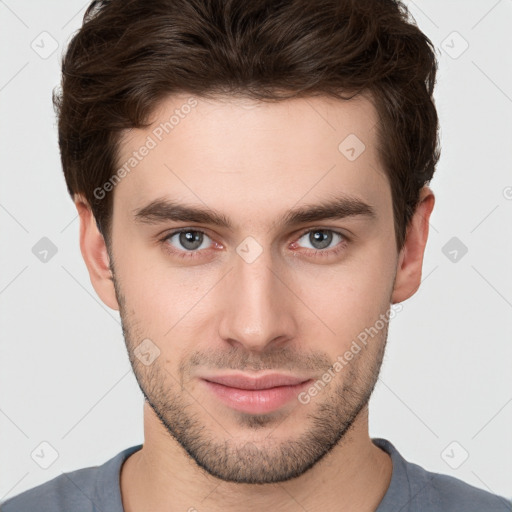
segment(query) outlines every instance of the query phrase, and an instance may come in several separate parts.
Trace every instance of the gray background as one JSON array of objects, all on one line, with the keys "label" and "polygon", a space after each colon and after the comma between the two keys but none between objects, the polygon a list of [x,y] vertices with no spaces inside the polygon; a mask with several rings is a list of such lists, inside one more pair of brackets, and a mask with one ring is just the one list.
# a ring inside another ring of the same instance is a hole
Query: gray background
[{"label": "gray background", "polygon": [[[438,48],[440,67],[436,96],[441,122],[442,157],[431,185],[437,197],[426,254],[422,287],[391,323],[387,353],[379,383],[371,402],[370,435],[390,439],[406,458],[434,471],[453,475],[475,486],[512,498],[512,375],[512,179],[510,150],[512,137],[511,0],[428,0],[407,2],[416,21]],[[143,442],[142,398],[126,356],[118,314],[100,303],[91,285],[78,247],[78,220],[61,172],[50,92],[58,84],[61,51],[81,22],[87,1],[0,0],[0,148],[2,180],[0,191],[1,260],[0,285],[0,501],[72,469],[102,463],[122,449]],[[58,252],[43,252],[48,245],[47,237]]]}]

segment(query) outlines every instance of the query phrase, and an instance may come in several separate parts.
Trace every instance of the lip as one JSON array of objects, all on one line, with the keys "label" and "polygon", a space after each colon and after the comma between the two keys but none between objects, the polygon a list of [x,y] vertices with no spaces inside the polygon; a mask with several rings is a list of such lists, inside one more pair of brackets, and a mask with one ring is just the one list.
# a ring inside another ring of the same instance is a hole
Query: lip
[{"label": "lip", "polygon": [[275,411],[297,397],[301,390],[312,382],[312,378],[273,373],[260,376],[249,376],[245,374],[238,374],[202,377],[201,379],[209,391],[230,408],[251,414],[262,414]]},{"label": "lip", "polygon": [[268,374],[260,376],[250,376],[242,374],[234,374],[232,375],[225,375],[208,377],[204,377],[205,380],[233,388],[236,388],[244,390],[262,390],[276,387],[296,385],[311,379],[308,377],[300,377],[281,374]]}]

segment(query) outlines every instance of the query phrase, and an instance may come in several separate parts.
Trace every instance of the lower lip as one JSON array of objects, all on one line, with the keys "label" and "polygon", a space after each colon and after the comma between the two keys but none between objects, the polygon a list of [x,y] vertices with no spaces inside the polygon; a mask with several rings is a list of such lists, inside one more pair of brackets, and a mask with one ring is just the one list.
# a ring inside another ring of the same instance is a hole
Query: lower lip
[{"label": "lower lip", "polygon": [[310,384],[310,380],[304,382],[296,385],[280,386],[267,389],[253,390],[242,389],[230,387],[202,379],[207,386],[220,400],[231,408],[243,412],[253,414],[262,414],[271,412],[276,410],[292,400],[297,399],[297,395],[306,387]]}]

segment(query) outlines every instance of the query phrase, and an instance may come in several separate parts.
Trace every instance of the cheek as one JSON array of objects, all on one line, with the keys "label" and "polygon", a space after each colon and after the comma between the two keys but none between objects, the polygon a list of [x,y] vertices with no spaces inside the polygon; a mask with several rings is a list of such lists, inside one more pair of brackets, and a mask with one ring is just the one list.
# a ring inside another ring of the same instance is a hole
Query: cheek
[{"label": "cheek", "polygon": [[174,267],[165,264],[160,257],[151,260],[146,254],[142,253],[137,258],[137,251],[132,251],[131,257],[125,260],[120,268],[116,270],[129,311],[146,330],[149,337],[153,336],[157,339],[162,339],[175,326],[179,329],[184,327],[191,320],[204,308],[203,299],[218,279],[217,272],[196,267],[187,269]]},{"label": "cheek", "polygon": [[[208,321],[214,321],[215,312],[223,302],[216,285],[227,270],[221,265],[199,265],[187,268],[171,265],[162,251],[149,248],[137,242],[135,237],[125,237],[133,241],[123,250],[118,243],[119,253],[115,255],[116,273],[130,312],[147,331],[147,337],[161,338],[172,330],[175,336],[184,330],[211,328]],[[394,272],[394,239],[381,236],[358,246],[338,265],[312,265],[291,267],[286,270],[291,288],[305,305],[333,331],[332,344],[347,343],[366,327],[374,324],[379,315],[388,308]],[[306,332],[298,334],[308,339],[318,334],[318,324],[311,318],[309,322],[298,322]],[[302,306],[287,312],[291,314],[305,314]]]},{"label": "cheek", "polygon": [[374,324],[381,314],[386,312],[389,307],[394,275],[394,268],[392,264],[392,257],[386,258],[382,256],[383,247],[377,247],[365,254],[355,255],[345,265],[341,265],[327,273],[316,275],[314,279],[299,277],[304,295],[304,302],[311,306],[312,310],[334,331],[333,340],[336,345],[350,343],[358,334]]}]

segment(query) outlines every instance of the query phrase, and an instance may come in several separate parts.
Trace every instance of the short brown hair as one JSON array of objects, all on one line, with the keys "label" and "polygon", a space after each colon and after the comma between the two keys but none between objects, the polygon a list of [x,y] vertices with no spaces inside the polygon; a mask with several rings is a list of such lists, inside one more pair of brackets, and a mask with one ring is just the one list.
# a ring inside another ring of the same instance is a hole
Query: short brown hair
[{"label": "short brown hair", "polygon": [[254,99],[279,101],[288,98],[324,95],[347,99],[359,93],[369,93],[379,117],[378,130],[379,154],[391,187],[397,248],[403,247],[407,227],[417,205],[420,188],[431,180],[439,157],[438,136],[438,118],[433,99],[437,63],[433,44],[414,23],[402,2],[393,0],[175,0],[94,0],[87,9],[81,29],[74,35],[63,58],[61,92],[54,91],[53,99],[58,117],[59,142],[63,169],[69,193],[82,195],[89,204],[105,240],[109,244],[113,201],[112,191],[100,199],[93,193],[112,177],[116,169],[119,142],[124,129],[144,127],[160,101],[174,93],[187,93],[198,96],[239,95]]}]

